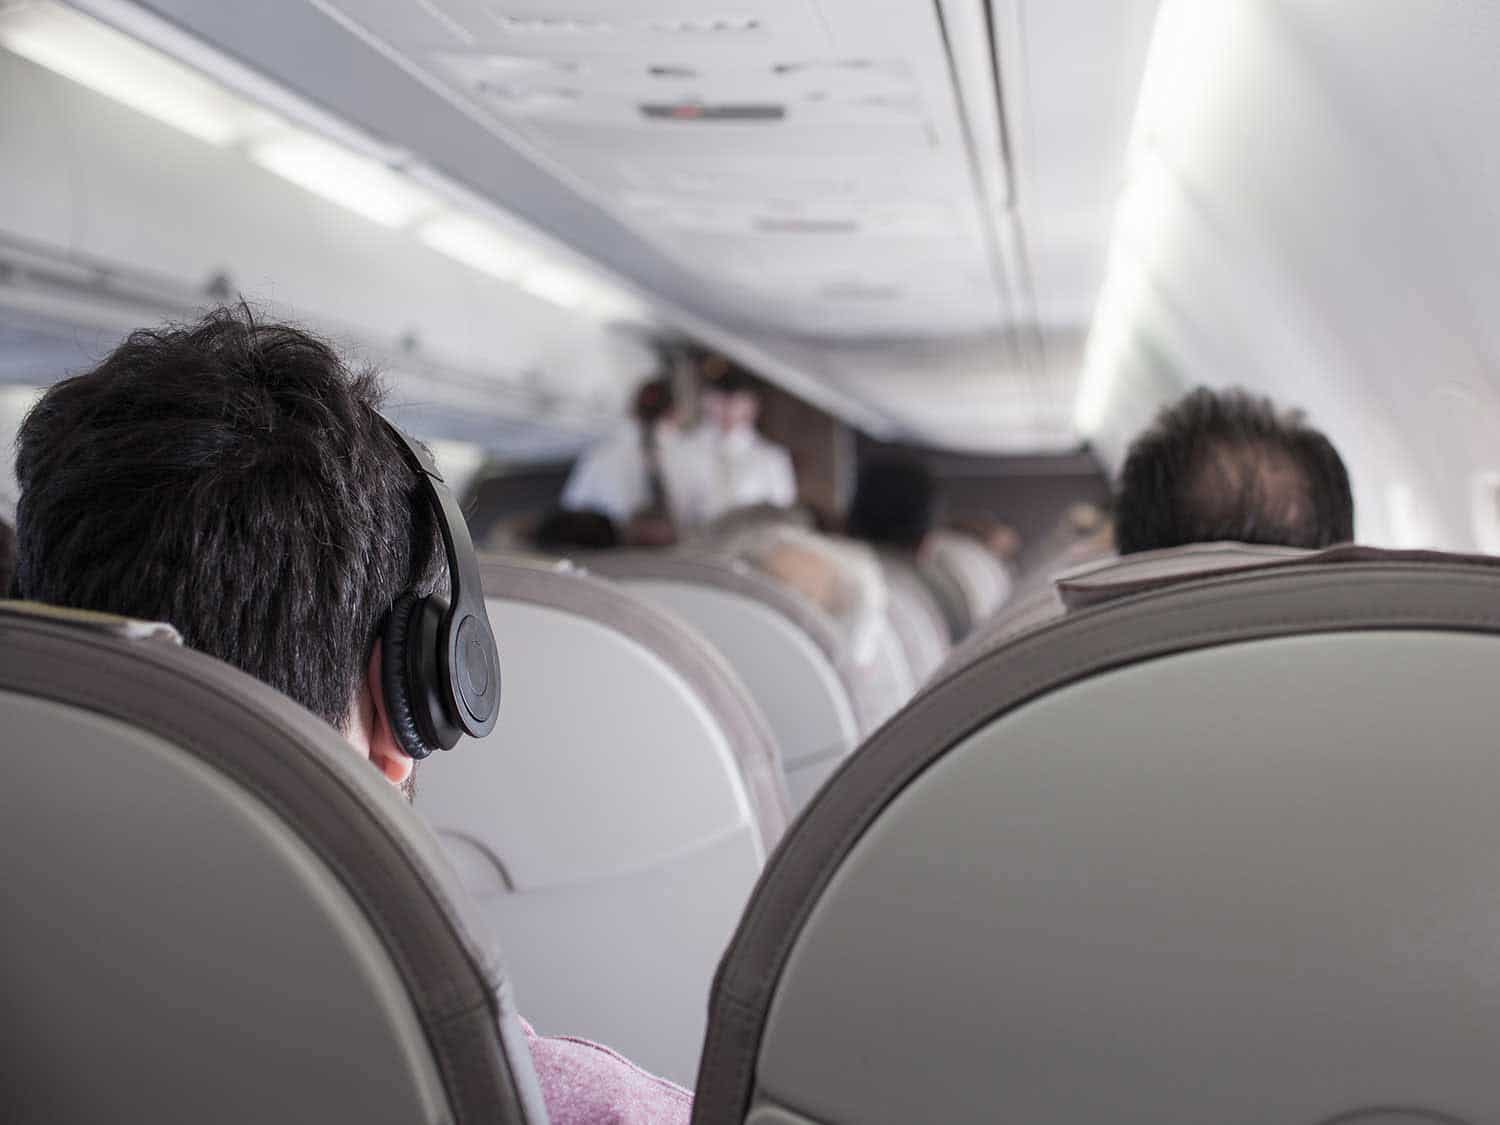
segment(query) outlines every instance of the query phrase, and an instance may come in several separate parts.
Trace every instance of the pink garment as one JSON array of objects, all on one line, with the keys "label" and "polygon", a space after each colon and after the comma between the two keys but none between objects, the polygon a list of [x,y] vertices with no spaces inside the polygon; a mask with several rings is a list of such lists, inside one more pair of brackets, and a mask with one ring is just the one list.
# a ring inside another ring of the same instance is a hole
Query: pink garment
[{"label": "pink garment", "polygon": [[692,1095],[675,1084],[649,1074],[606,1047],[582,1039],[538,1036],[530,1025],[522,1020],[551,1125],[687,1125],[691,1116]]}]

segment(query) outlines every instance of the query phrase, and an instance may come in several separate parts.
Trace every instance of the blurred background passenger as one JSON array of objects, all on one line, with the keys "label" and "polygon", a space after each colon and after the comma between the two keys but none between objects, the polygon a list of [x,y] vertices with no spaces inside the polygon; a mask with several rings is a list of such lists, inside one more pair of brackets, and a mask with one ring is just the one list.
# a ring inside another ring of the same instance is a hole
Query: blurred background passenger
[{"label": "blurred background passenger", "polygon": [[744,524],[717,540],[718,550],[742,560],[808,599],[831,616],[844,636],[855,664],[868,664],[874,657],[885,621],[886,591],[878,562],[871,552],[860,544],[819,534],[790,520],[777,521],[764,520]]},{"label": "blurred background passenger", "polygon": [[1217,393],[1201,386],[1161,413],[1130,447],[1121,474],[1116,513],[1115,540],[1122,555],[1201,542],[1226,541],[1316,549],[1354,539],[1354,507],[1349,477],[1337,450],[1323,434],[1309,426],[1299,411],[1278,411],[1270,399],[1235,390]]},{"label": "blurred background passenger", "polygon": [[675,540],[674,495],[666,465],[679,441],[676,403],[670,379],[662,376],[643,383],[635,395],[631,417],[580,459],[563,489],[562,507],[572,511],[601,513],[620,527],[632,528],[632,540],[659,546]]},{"label": "blurred background passenger", "polygon": [[969,536],[984,546],[1001,562],[1009,568],[1013,568],[1020,554],[1022,543],[1019,533],[1011,526],[988,512],[967,512],[950,518],[947,522],[949,529]]},{"label": "blurred background passenger", "polygon": [[846,520],[848,535],[868,543],[878,550],[915,561],[935,523],[937,508],[936,484],[930,471],[921,461],[911,457],[892,455],[869,460],[861,466]]},{"label": "blurred background passenger", "polygon": [[536,549],[549,554],[565,555],[580,550],[607,550],[621,545],[621,535],[618,527],[606,514],[596,511],[559,508],[548,513],[539,521],[532,533],[531,542]]},{"label": "blurred background passenger", "polygon": [[734,509],[763,504],[786,508],[796,503],[797,487],[791,456],[786,449],[767,440],[755,428],[760,411],[760,395],[754,379],[738,368],[728,367],[720,377],[704,384],[702,392],[702,418],[697,428],[680,443],[680,456],[673,456],[665,467],[679,520],[684,527],[704,527]]}]

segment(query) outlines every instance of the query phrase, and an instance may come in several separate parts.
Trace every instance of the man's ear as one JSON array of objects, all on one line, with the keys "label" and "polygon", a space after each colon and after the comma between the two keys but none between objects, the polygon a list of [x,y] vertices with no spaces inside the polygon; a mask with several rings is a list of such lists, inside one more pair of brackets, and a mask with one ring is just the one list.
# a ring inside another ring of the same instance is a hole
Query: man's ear
[{"label": "man's ear", "polygon": [[383,646],[378,637],[370,655],[365,688],[372,706],[373,716],[369,732],[369,758],[392,784],[401,785],[408,780],[416,764],[401,748],[391,725],[383,685]]}]

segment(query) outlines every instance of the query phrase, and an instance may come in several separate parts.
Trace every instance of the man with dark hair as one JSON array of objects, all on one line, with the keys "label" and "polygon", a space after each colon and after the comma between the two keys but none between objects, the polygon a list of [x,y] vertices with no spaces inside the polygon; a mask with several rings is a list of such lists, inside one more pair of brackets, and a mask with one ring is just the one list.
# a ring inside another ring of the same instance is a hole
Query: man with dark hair
[{"label": "man with dark hair", "polygon": [[1131,446],[1122,471],[1116,511],[1116,545],[1122,555],[1198,542],[1227,541],[1319,549],[1354,539],[1354,510],[1349,478],[1339,454],[1324,435],[1308,426],[1299,412],[1278,413],[1270,400],[1237,390],[1219,393],[1200,387],[1163,412]]},{"label": "man with dark hair", "polygon": [[[52,386],[23,422],[18,440],[18,594],[23,597],[70,607],[171,622],[188,644],[266,681],[333,725],[395,785],[407,782],[413,770],[390,725],[381,682],[380,627],[398,596],[411,588],[425,594],[447,583],[432,511],[418,478],[378,413],[382,395],[374,375],[350,373],[327,344],[292,327],[258,321],[242,308],[217,310],[195,326],[135,333],[95,370]],[[537,1037],[526,1028],[553,1123],[687,1121],[691,1096],[589,1043]]]},{"label": "man with dark hair", "polygon": [[890,455],[870,459],[861,466],[847,517],[847,529],[850,536],[880,547],[916,554],[934,526],[937,505],[936,484],[926,464],[912,457]]}]

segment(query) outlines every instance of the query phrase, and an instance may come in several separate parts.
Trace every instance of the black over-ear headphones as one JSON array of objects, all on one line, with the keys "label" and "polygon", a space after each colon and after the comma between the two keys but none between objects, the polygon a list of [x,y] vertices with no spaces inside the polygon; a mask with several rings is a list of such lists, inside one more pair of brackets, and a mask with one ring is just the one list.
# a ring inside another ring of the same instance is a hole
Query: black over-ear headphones
[{"label": "black over-ear headphones", "polygon": [[383,688],[391,725],[403,750],[414,759],[426,758],[434,749],[451,749],[463,734],[481,738],[494,728],[501,691],[499,659],[482,592],[477,560],[464,518],[429,453],[394,424],[382,419],[420,478],[435,515],[447,556],[451,600],[407,590],[394,603],[383,631]]}]

